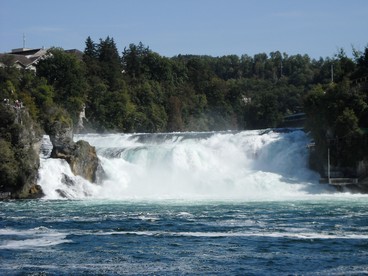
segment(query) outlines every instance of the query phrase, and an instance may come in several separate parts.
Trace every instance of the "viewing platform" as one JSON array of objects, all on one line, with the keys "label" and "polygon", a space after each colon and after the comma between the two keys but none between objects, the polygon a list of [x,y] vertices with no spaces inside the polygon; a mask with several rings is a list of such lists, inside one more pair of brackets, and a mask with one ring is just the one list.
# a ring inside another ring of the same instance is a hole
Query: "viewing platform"
[{"label": "viewing platform", "polygon": [[331,179],[325,178],[321,178],[320,181],[321,184],[326,184],[331,186],[335,188],[339,191],[349,191],[355,193],[362,193],[367,194],[368,192],[368,178],[361,179],[357,178],[329,178]]},{"label": "viewing platform", "polygon": [[356,185],[359,183],[358,178],[321,178],[319,182],[323,184],[328,184],[334,186],[343,186],[352,185]]}]

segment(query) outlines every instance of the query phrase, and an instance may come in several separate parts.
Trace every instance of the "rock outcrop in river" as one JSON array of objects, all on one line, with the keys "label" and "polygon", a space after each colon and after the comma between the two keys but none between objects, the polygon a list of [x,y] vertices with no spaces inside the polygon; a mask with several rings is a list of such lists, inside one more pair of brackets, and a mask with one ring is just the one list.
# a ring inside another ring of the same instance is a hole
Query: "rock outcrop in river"
[{"label": "rock outcrop in river", "polygon": [[[0,199],[12,199],[39,198],[44,195],[41,187],[37,184],[40,161],[39,155],[42,137],[42,128],[31,117],[26,108],[9,104],[0,104]],[[73,173],[93,182],[97,182],[97,173],[101,174],[102,170],[95,149],[87,142],[83,141],[73,142],[73,134],[72,123],[59,117],[47,126],[47,131],[50,137],[53,147],[51,158],[58,158],[65,159],[69,164]]]},{"label": "rock outcrop in river", "polygon": [[73,173],[76,175],[79,175],[91,182],[96,182],[97,178],[97,173],[100,168],[99,160],[97,156],[95,148],[91,146],[88,142],[84,141],[73,142],[72,135],[73,137],[73,131],[72,126],[69,125],[60,121],[55,121],[51,126],[49,130],[50,139],[53,145],[53,149],[51,154],[51,158],[58,158],[65,159],[69,164]]}]

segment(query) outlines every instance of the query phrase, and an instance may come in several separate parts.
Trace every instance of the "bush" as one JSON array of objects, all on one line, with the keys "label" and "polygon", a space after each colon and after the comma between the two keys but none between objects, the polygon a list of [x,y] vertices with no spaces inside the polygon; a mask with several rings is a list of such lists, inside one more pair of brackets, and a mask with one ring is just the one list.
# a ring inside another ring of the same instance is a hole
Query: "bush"
[{"label": "bush", "polygon": [[15,187],[17,184],[17,179],[19,171],[18,170],[18,164],[15,158],[15,155],[13,151],[10,143],[2,139],[0,139],[0,153],[1,151],[0,158],[0,188],[1,190],[4,186],[9,187]]}]

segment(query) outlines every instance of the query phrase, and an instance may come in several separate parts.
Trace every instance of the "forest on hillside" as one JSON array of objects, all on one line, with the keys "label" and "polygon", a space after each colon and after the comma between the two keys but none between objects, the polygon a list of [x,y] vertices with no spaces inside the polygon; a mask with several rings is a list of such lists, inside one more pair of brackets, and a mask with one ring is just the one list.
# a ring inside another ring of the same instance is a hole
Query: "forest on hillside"
[{"label": "forest on hillside", "polygon": [[340,83],[345,79],[349,80],[360,78],[364,73],[359,70],[359,59],[363,53],[354,52],[356,60],[349,59],[342,48],[334,57],[328,58],[312,59],[307,55],[290,55],[278,52],[256,54],[252,57],[245,54],[241,56],[233,55],[219,57],[186,55],[180,55],[169,58],[160,55],[141,43],[137,45],[131,43],[120,55],[113,38],[100,39],[97,44],[88,36],[83,56],[68,53],[59,48],[51,48],[49,57],[38,63],[36,75],[26,71],[22,72],[11,67],[0,69],[0,96],[6,98],[21,99],[30,110],[34,118],[43,121],[49,118],[49,109],[65,109],[72,117],[75,124],[82,107],[86,106],[87,126],[89,131],[155,132],[174,131],[200,131],[275,127],[280,123],[284,115],[293,114],[303,110],[303,101],[308,94],[317,89],[327,90],[332,82],[331,70],[333,67],[333,83]]},{"label": "forest on hillside", "polygon": [[366,78],[368,74],[368,47],[362,52],[353,49],[351,59],[342,48],[332,57],[312,59],[307,55],[290,55],[276,51],[268,54],[262,53],[251,56],[245,54],[241,56],[231,55],[218,57],[191,55],[178,55],[170,58],[162,56],[141,43],[131,44],[120,54],[113,38],[100,39],[96,44],[89,36],[85,42],[84,52],[80,55],[65,51],[61,48],[51,48],[46,58],[38,63],[36,72],[16,69],[7,62],[8,66],[0,68],[0,97],[14,101],[18,99],[24,104],[33,119],[39,122],[43,129],[47,132],[48,125],[55,120],[71,121],[77,129],[79,115],[84,107],[87,119],[84,123],[84,128],[77,131],[100,132],[154,132],[187,131],[236,130],[276,127],[281,123],[284,116],[304,112],[308,114],[307,128],[323,151],[328,143],[337,144],[336,160],[341,159],[350,164],[356,162],[357,158],[348,153],[357,149],[360,159],[367,157],[365,129],[368,129],[368,104]]}]

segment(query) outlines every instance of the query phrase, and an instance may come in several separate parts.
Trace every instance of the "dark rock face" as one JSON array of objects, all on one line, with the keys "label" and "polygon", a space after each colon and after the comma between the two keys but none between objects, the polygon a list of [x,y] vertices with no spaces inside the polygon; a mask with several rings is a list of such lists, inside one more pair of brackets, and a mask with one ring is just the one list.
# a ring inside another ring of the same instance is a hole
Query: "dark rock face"
[{"label": "dark rock face", "polygon": [[49,136],[54,148],[63,148],[72,146],[74,144],[73,139],[73,129],[68,123],[57,121],[55,121],[49,128]]},{"label": "dark rock face", "polygon": [[99,160],[97,156],[95,148],[91,146],[88,142],[84,141],[77,141],[74,153],[74,158],[72,159],[70,164],[73,172],[78,175],[82,176],[91,182],[96,182],[96,175],[99,165]]},{"label": "dark rock face", "polygon": [[66,186],[71,187],[75,185],[75,182],[70,177],[65,174],[63,174],[62,177],[61,182],[66,185]]},{"label": "dark rock face", "polygon": [[0,115],[1,119],[0,126],[0,136],[2,156],[0,171],[1,178],[0,185],[0,198],[39,198],[43,196],[42,188],[37,183],[38,170],[40,164],[39,155],[39,151],[41,143],[41,130],[37,123],[32,120],[28,112],[25,108],[17,108],[7,105],[1,105],[0,110]]},{"label": "dark rock face", "polygon": [[53,145],[53,149],[51,154],[51,158],[56,158],[65,159],[69,164],[73,173],[77,175],[81,176],[91,182],[96,182],[97,178],[97,172],[101,169],[95,148],[91,146],[88,142],[84,141],[73,142],[72,137],[72,127],[65,124],[59,122],[55,122],[52,126],[50,130],[50,139]]},{"label": "dark rock face", "polygon": [[53,150],[51,154],[51,158],[56,158],[65,159],[69,164],[73,173],[76,175],[79,175],[91,182],[96,182],[96,175],[99,165],[99,160],[96,153],[95,148],[91,146],[88,142],[84,141],[78,141],[77,143],[73,143],[67,144],[63,146],[54,146]]},{"label": "dark rock face", "polygon": [[20,129],[19,138],[19,142],[23,147],[25,155],[23,161],[21,161],[23,170],[25,177],[24,185],[22,191],[19,195],[22,198],[39,198],[44,195],[41,187],[37,183],[38,171],[40,164],[39,154],[41,142],[42,137],[40,129],[30,117],[27,111],[25,109],[21,111],[21,120],[22,126]]},{"label": "dark rock face", "polygon": [[[70,187],[74,187],[72,186],[76,185],[74,181],[68,176],[64,174],[62,176],[61,182],[67,186]],[[68,193],[65,191],[61,189],[57,189],[56,191],[59,195],[60,196],[63,198],[68,198]]]}]

